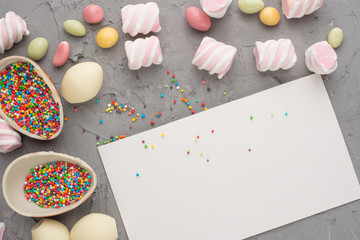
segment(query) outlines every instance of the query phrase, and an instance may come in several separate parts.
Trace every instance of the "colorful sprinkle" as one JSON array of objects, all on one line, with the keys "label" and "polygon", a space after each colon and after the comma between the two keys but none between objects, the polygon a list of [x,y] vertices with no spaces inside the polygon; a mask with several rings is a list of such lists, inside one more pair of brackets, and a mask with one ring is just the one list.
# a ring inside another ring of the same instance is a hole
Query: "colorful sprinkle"
[{"label": "colorful sprinkle", "polygon": [[103,122],[103,120],[100,120],[99,123],[102,124]]},{"label": "colorful sprinkle", "polygon": [[164,98],[164,94],[161,94],[160,97],[163,98]]},{"label": "colorful sprinkle", "polygon": [[154,148],[156,146],[152,145],[151,148]]},{"label": "colorful sprinkle", "polygon": [[253,116],[250,116],[250,120],[253,120]]},{"label": "colorful sprinkle", "polygon": [[65,162],[52,162],[37,166],[33,169],[30,170],[30,174],[26,178],[24,189],[25,196],[29,202],[30,201],[35,202],[38,206],[46,208],[58,208],[72,204],[82,199],[89,189],[91,182],[91,177],[86,170],[81,168],[77,165]]},{"label": "colorful sprinkle", "polygon": [[156,123],[153,121],[151,121],[150,124],[153,125]]},{"label": "colorful sprinkle", "polygon": [[170,71],[168,69],[166,73],[169,74],[170,74]]},{"label": "colorful sprinkle", "polygon": [[149,147],[146,145],[143,147],[146,149]]},{"label": "colorful sprinkle", "polygon": [[285,113],[285,116],[288,116],[288,113]]},{"label": "colorful sprinkle", "polygon": [[27,62],[16,62],[5,67],[0,73],[0,85],[1,89],[0,94],[0,107],[7,117],[11,119],[20,127],[29,133],[37,135],[46,139],[51,138],[60,128],[60,112],[59,105],[53,97],[52,92],[42,77],[37,74],[33,65]]},{"label": "colorful sprinkle", "polygon": [[165,134],[163,133],[162,132],[161,137],[165,137]]},{"label": "colorful sprinkle", "polygon": [[145,114],[142,114],[141,117],[144,118],[145,118]]},{"label": "colorful sprinkle", "polygon": [[204,80],[202,80],[202,84],[205,85],[206,83],[206,81]]},{"label": "colorful sprinkle", "polygon": [[136,177],[139,177],[139,173],[136,173]]}]

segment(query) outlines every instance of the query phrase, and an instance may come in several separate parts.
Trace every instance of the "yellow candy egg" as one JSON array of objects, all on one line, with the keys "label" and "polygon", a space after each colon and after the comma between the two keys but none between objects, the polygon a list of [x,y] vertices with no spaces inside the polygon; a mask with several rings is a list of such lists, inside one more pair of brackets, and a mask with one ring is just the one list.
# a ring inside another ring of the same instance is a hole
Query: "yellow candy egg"
[{"label": "yellow candy egg", "polygon": [[105,27],[98,32],[96,39],[97,44],[102,48],[109,48],[115,45],[118,40],[118,33],[114,28],[110,27]]},{"label": "yellow candy egg", "polygon": [[280,20],[280,15],[276,8],[270,7],[266,7],[260,12],[260,16],[259,16],[262,23],[268,26],[274,26],[278,24]]}]

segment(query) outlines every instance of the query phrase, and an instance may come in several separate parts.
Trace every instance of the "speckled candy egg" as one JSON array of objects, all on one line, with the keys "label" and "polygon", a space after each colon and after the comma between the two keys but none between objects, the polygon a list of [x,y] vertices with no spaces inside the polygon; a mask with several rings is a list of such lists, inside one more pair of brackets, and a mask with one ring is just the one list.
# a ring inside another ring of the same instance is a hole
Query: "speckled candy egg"
[{"label": "speckled candy egg", "polygon": [[111,27],[105,27],[99,31],[96,37],[96,41],[98,45],[102,48],[109,48],[115,45],[118,40],[118,31]]},{"label": "speckled candy egg", "polygon": [[98,64],[94,62],[86,62],[77,64],[69,69],[66,73],[63,79],[61,86],[61,92],[64,98],[70,103],[80,103],[85,102],[95,97],[100,90],[103,80],[103,72],[102,67]]},{"label": "speckled candy egg", "polygon": [[268,26],[274,26],[278,24],[280,20],[280,15],[276,8],[272,7],[266,7],[261,11],[259,16],[262,23]]},{"label": "speckled candy egg", "polygon": [[30,59],[37,61],[43,58],[45,55],[48,49],[48,42],[45,38],[39,37],[34,39],[29,43],[27,51],[27,54]]},{"label": "speckled candy egg", "polygon": [[80,22],[76,20],[67,20],[63,23],[63,27],[66,32],[74,36],[76,36],[80,37],[86,35],[86,30],[83,24]]},{"label": "speckled candy egg", "polygon": [[104,17],[104,13],[103,9],[99,6],[95,4],[93,4],[86,6],[83,10],[83,17],[86,22],[89,23],[93,24],[101,22]]},{"label": "speckled candy egg", "polygon": [[186,19],[189,25],[193,28],[200,31],[208,31],[211,26],[211,21],[209,17],[205,12],[200,9],[196,7],[188,7],[186,11]]}]

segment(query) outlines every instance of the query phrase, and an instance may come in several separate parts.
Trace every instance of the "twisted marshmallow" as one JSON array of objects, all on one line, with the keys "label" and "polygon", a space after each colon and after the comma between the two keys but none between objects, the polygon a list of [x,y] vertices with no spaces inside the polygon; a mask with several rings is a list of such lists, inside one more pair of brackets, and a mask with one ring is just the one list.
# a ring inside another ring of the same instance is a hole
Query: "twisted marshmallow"
[{"label": "twisted marshmallow", "polygon": [[314,72],[317,74],[329,74],[335,71],[338,65],[337,62],[337,55],[334,49],[329,45],[327,41],[323,41],[315,44],[311,46],[306,50],[305,55],[305,61],[306,65],[310,71]]},{"label": "twisted marshmallow", "polygon": [[122,20],[123,24],[122,29],[124,33],[128,33],[133,37],[140,33],[147,35],[150,31],[155,32],[159,32],[161,29],[159,21],[159,8],[157,4],[153,2],[149,2],[145,4],[127,5],[121,9]]},{"label": "twisted marshmallow", "polygon": [[196,52],[194,57],[192,61],[192,64],[196,65],[200,71],[203,69],[209,71],[210,76],[217,72],[219,80],[227,73],[231,66],[237,51],[235,47],[219,42],[212,38],[205,36]]},{"label": "twisted marshmallow", "polygon": [[215,18],[222,18],[225,14],[232,2],[232,0],[200,0],[200,4],[204,12],[209,16]]},{"label": "twisted marshmallow", "polygon": [[269,40],[265,42],[256,42],[255,47],[253,51],[255,56],[257,68],[259,71],[264,72],[269,70],[272,71],[276,71],[280,69],[280,68],[285,70],[290,68],[294,66],[297,60],[297,57],[291,40],[287,39],[281,39],[277,40]]},{"label": "twisted marshmallow", "polygon": [[140,69],[143,66],[148,67],[152,64],[158,65],[162,63],[163,58],[159,40],[157,36],[152,36],[148,38],[140,38],[133,41],[125,41],[125,49],[128,60],[128,65],[129,69],[134,70]]},{"label": "twisted marshmallow", "polygon": [[26,22],[13,12],[11,11],[7,13],[6,12],[5,18],[1,18],[0,21],[0,54],[3,54],[4,52],[12,47],[14,43],[17,43],[21,41],[23,37],[23,35],[29,35],[30,33],[27,28]]},{"label": "twisted marshmallow", "polygon": [[20,134],[11,127],[6,121],[1,118],[0,119],[0,152],[2,153],[6,153],[11,151],[21,146],[21,139]]},{"label": "twisted marshmallow", "polygon": [[5,224],[2,222],[0,222],[0,240],[4,239],[3,238],[3,236],[5,229]]},{"label": "twisted marshmallow", "polygon": [[282,10],[284,14],[288,19],[295,18],[300,18],[304,16],[312,13],[319,9],[322,5],[323,4],[323,0],[282,0]]}]

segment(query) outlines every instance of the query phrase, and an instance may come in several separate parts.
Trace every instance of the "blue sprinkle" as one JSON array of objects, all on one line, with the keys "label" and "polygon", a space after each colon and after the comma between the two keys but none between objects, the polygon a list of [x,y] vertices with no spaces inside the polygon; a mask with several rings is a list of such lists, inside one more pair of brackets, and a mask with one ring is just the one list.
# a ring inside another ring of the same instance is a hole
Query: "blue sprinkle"
[{"label": "blue sprinkle", "polygon": [[142,114],[141,117],[144,118],[145,118],[145,114]]},{"label": "blue sprinkle", "polygon": [[160,97],[163,98],[164,96],[164,94],[161,94]]},{"label": "blue sprinkle", "polygon": [[288,116],[288,113],[285,113],[285,116]]},{"label": "blue sprinkle", "polygon": [[99,101],[100,100],[96,99],[96,103],[99,103]]},{"label": "blue sprinkle", "polygon": [[196,98],[195,102],[198,103],[198,100]]},{"label": "blue sprinkle", "polygon": [[102,120],[99,121],[101,125],[103,122],[103,120]]},{"label": "blue sprinkle", "polygon": [[139,177],[139,173],[136,173],[136,177]]}]

